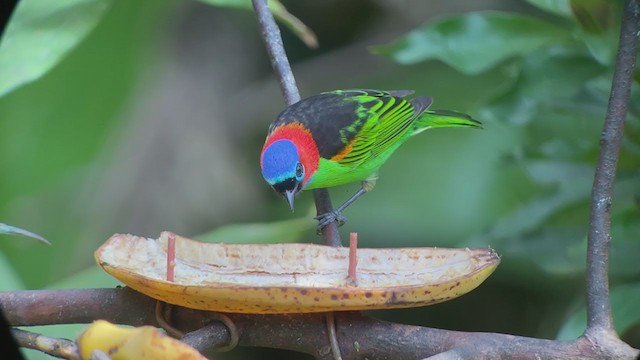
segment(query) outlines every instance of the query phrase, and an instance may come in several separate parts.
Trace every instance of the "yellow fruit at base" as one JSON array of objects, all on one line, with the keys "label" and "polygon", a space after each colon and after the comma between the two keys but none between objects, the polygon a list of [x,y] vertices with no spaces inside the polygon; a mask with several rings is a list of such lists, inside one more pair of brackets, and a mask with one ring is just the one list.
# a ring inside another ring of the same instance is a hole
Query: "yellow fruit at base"
[{"label": "yellow fruit at base", "polygon": [[149,326],[134,328],[125,328],[114,325],[104,320],[97,320],[80,335],[77,341],[82,360],[89,360],[93,352],[97,350],[103,352],[113,360],[206,360],[200,353],[186,344],[162,334],[156,328]]}]

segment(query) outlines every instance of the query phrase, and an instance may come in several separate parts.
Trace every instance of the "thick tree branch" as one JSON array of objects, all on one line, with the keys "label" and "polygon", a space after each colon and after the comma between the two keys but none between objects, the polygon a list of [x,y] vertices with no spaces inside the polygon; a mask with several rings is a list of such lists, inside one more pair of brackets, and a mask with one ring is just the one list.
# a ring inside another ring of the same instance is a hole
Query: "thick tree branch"
[{"label": "thick tree branch", "polygon": [[[599,339],[597,344],[585,337],[572,341],[556,341],[490,333],[469,333],[390,323],[367,317],[355,312],[335,313],[336,336],[343,359],[422,359],[442,353],[456,354],[464,358],[505,359],[516,358],[521,359],[562,358],[599,359],[605,358],[632,359],[640,353],[614,337]],[[116,323],[138,326],[143,325],[158,325],[154,310],[155,300],[127,288],[110,289],[56,290],[21,291],[0,293],[0,306],[11,326],[21,326],[78,323],[88,323],[96,319],[103,319]],[[312,314],[268,315],[236,314],[225,314],[234,323],[239,339],[239,345],[278,348],[307,353],[323,360],[332,359],[325,313]],[[206,342],[212,341],[211,347],[220,348],[232,337],[227,327],[218,322],[220,314],[177,307],[172,307],[169,321],[177,328],[187,333],[207,325]],[[201,351],[206,347],[204,342],[185,335],[185,340],[190,339]]]},{"label": "thick tree branch", "polygon": [[[257,16],[267,51],[287,105],[292,105],[300,100],[299,92],[284,48],[279,29],[267,5],[267,0],[252,0]],[[313,190],[314,198],[318,215],[326,213],[332,210],[332,206],[328,190],[324,189]],[[337,224],[335,222],[323,228],[322,233],[326,244],[332,246],[342,246]]]},{"label": "thick tree branch", "polygon": [[600,140],[600,152],[593,185],[591,206],[590,225],[588,236],[587,273],[587,333],[606,331],[614,331],[609,299],[608,258],[611,235],[611,207],[617,163],[623,135],[624,121],[626,116],[634,68],[636,59],[638,31],[640,31],[640,17],[637,0],[626,0],[621,25],[620,39],[606,118]]}]

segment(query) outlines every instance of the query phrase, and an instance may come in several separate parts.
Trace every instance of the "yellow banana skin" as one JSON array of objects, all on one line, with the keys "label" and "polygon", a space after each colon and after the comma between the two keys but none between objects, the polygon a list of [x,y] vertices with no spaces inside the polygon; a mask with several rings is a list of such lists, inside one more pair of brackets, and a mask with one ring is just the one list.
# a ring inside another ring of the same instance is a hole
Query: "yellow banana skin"
[{"label": "yellow banana skin", "polygon": [[97,320],[80,335],[77,342],[82,360],[90,360],[92,353],[99,351],[105,353],[111,360],[207,360],[198,351],[179,341],[162,334],[155,328],[148,326],[133,328],[126,328],[114,325],[104,320]]},{"label": "yellow banana skin", "polygon": [[458,297],[476,288],[495,270],[500,261],[499,256],[491,249],[402,248],[392,249],[357,249],[356,282],[348,279],[349,249],[310,244],[241,244],[203,243],[175,235],[175,281],[167,281],[167,261],[168,233],[163,233],[159,239],[151,239],[128,235],[114,235],[96,251],[96,261],[105,271],[130,287],[151,297],[172,304],[200,310],[241,313],[274,314],[402,308],[430,305]]}]

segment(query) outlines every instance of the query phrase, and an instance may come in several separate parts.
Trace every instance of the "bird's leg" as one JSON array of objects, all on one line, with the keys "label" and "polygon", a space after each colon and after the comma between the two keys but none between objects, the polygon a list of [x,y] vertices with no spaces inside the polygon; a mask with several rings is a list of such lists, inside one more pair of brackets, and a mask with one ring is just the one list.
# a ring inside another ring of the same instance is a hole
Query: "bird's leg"
[{"label": "bird's leg", "polygon": [[351,204],[358,198],[366,192],[363,187],[358,190],[358,191],[341,205],[335,209],[329,212],[320,215],[314,218],[319,221],[318,228],[318,232],[320,232],[322,228],[335,221],[337,221],[339,226],[343,225],[346,221],[346,217],[342,216],[342,211]]},{"label": "bird's leg", "polygon": [[322,229],[326,226],[333,222],[338,222],[338,226],[342,226],[346,221],[348,219],[342,215],[342,211],[354,202],[361,196],[374,188],[377,177],[375,174],[362,182],[361,188],[353,195],[342,204],[335,209],[329,212],[320,215],[314,218],[319,221],[317,228],[318,235],[320,234]]}]

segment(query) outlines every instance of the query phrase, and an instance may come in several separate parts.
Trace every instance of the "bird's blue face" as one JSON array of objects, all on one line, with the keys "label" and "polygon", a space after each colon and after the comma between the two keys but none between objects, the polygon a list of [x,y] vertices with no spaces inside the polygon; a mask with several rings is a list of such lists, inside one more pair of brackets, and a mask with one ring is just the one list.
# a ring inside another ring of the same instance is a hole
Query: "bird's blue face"
[{"label": "bird's blue face", "polygon": [[290,140],[283,139],[274,142],[264,149],[261,160],[262,174],[264,178],[274,189],[277,192],[286,198],[291,208],[293,209],[294,199],[295,195],[302,190],[305,172],[296,145]]}]

